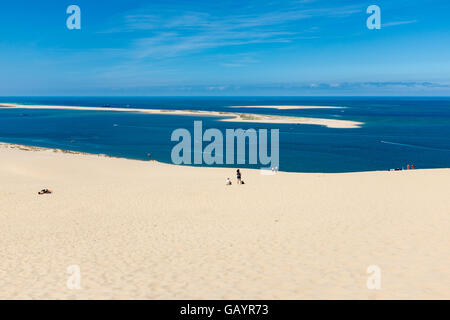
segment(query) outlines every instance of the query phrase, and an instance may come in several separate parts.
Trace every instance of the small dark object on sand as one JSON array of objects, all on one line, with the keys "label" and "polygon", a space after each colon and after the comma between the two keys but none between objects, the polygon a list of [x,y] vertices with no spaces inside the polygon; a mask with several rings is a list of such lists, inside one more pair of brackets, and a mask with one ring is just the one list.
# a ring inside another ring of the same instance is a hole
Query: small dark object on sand
[{"label": "small dark object on sand", "polygon": [[40,195],[47,194],[52,194],[52,191],[48,189],[43,189],[37,193]]}]

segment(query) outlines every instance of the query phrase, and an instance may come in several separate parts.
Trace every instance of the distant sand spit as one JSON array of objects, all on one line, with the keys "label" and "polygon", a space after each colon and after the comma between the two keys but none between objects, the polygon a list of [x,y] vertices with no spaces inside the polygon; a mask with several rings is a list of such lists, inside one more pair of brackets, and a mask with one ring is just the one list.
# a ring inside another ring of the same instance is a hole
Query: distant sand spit
[{"label": "distant sand spit", "polygon": [[232,106],[229,108],[263,108],[270,109],[287,110],[291,110],[310,109],[345,109],[345,107],[333,106],[289,106],[285,105],[277,106],[273,105],[275,106]]},{"label": "distant sand spit", "polygon": [[[0,144],[0,299],[422,299],[450,299],[450,293],[450,197],[450,169],[338,174],[322,174],[281,173],[271,176],[263,175],[257,170],[243,170],[244,185],[225,186],[226,177],[234,179],[234,169],[189,167],[122,159],[6,144]],[[367,267],[377,265],[381,271],[381,290],[369,290],[366,285],[368,277]],[[69,290],[66,283],[73,274],[67,273],[67,267],[77,265],[81,272],[81,290]],[[48,187],[54,194],[38,196],[37,191]]]},{"label": "distant sand spit", "polygon": [[126,112],[138,112],[150,114],[180,115],[199,116],[230,117],[220,121],[241,122],[268,123],[291,124],[301,124],[320,125],[332,128],[340,128],[345,129],[358,128],[364,123],[348,120],[326,119],[320,118],[298,117],[294,117],[270,115],[266,115],[242,113],[225,112],[192,110],[175,110],[153,109],[126,108],[98,107],[61,106],[33,105],[21,105],[17,104],[1,103],[0,107],[7,108],[36,109],[50,109],[73,110],[109,111]]}]

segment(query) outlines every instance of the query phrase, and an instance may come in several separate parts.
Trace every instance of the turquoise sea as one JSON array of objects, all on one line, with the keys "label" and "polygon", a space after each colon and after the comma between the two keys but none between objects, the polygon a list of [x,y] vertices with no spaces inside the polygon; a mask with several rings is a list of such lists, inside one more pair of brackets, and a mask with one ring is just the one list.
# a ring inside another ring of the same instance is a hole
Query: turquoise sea
[{"label": "turquoise sea", "polygon": [[[27,145],[57,148],[143,160],[147,160],[150,152],[151,159],[171,163],[171,151],[176,143],[170,140],[171,134],[177,128],[193,129],[193,120],[202,120],[204,129],[216,128],[225,133],[225,129],[262,129],[280,129],[280,170],[296,172],[343,172],[385,170],[404,167],[408,164],[414,164],[416,168],[450,168],[450,98],[327,97],[323,98],[307,97],[108,97],[0,97],[0,103],[83,106],[100,106],[189,110],[235,111],[239,112],[327,118],[359,121],[366,123],[359,129],[334,129],[313,125],[267,124],[220,122],[217,117],[206,117],[163,115],[153,115],[137,113],[102,111],[8,109],[0,109],[0,141]],[[293,105],[342,106],[346,109],[332,109],[288,110],[245,108],[230,109],[229,106],[245,106],[249,105]],[[260,168],[260,165],[238,165],[242,167]]]}]

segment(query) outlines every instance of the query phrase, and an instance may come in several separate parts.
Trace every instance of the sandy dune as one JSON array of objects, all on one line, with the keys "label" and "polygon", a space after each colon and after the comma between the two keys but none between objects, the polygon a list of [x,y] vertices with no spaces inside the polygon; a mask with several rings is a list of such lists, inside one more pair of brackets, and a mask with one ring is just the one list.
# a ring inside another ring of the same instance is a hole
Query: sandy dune
[{"label": "sandy dune", "polygon": [[105,111],[128,112],[137,112],[151,114],[180,115],[193,116],[209,116],[222,117],[225,118],[219,121],[236,122],[271,123],[290,124],[298,124],[319,125],[331,128],[351,129],[360,127],[365,123],[348,120],[328,119],[322,118],[298,117],[286,116],[266,115],[243,113],[194,110],[141,109],[137,108],[90,107],[68,106],[29,105],[25,105],[5,103],[1,103],[0,108],[40,109],[78,110]]},{"label": "sandy dune", "polygon": [[[450,298],[450,196],[450,169],[342,174],[300,174],[280,173],[273,176],[261,175],[259,171],[242,170],[246,185],[225,186],[225,177],[234,177],[232,169],[179,167],[158,163],[47,151],[26,151],[10,145],[0,145],[0,298],[51,298],[78,299],[82,298],[193,299],[273,299],[313,299]],[[368,290],[366,269],[370,264],[381,267],[381,290]],[[67,266],[78,265],[81,271],[81,290],[67,289]],[[45,187],[52,189],[53,195],[38,196],[37,191]]]}]

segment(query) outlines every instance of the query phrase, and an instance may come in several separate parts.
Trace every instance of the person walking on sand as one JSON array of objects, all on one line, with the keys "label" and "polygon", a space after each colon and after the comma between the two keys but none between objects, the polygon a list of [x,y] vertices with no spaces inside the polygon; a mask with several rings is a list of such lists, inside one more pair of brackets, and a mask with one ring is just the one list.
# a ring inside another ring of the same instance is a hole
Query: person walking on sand
[{"label": "person walking on sand", "polygon": [[236,175],[237,179],[237,184],[241,184],[242,183],[241,174],[240,170],[238,168],[237,171]]}]

